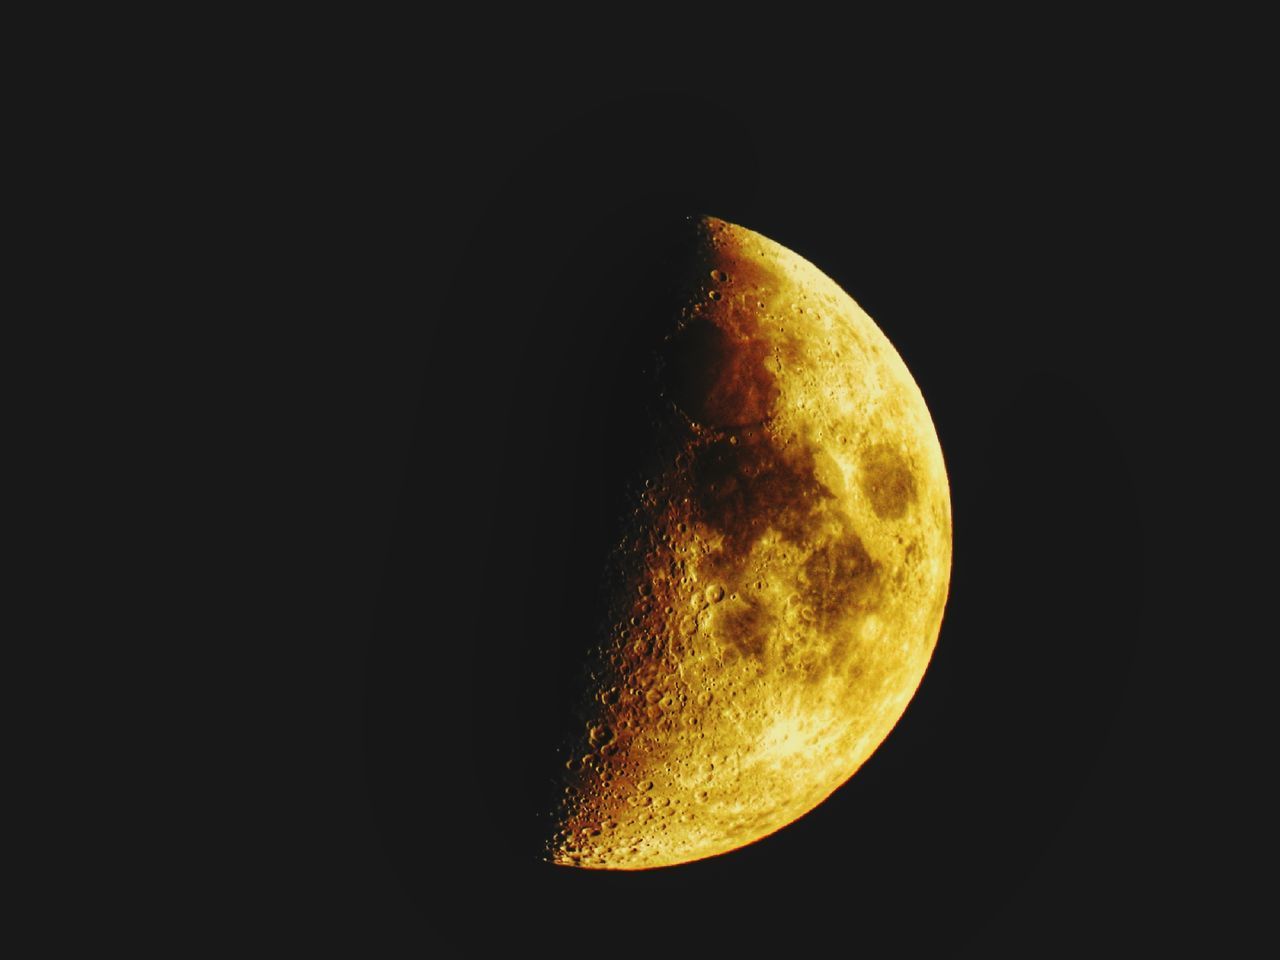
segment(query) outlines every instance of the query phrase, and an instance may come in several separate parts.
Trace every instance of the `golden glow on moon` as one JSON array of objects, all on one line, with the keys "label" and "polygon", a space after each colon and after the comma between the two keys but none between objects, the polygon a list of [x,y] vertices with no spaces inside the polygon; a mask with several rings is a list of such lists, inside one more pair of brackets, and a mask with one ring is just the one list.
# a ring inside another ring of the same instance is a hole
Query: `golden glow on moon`
[{"label": "golden glow on moon", "polygon": [[592,673],[582,732],[562,759],[563,794],[546,857],[557,865],[636,870],[678,864],[723,853],[763,838],[813,809],[849,778],[888,735],[920,683],[939,634],[951,571],[951,519],[948,483],[936,432],[918,386],[885,335],[847,294],[809,262],[759,234],[711,217],[694,222],[687,256],[691,279],[662,351],[668,418],[654,425],[654,457],[605,576],[612,608]]}]

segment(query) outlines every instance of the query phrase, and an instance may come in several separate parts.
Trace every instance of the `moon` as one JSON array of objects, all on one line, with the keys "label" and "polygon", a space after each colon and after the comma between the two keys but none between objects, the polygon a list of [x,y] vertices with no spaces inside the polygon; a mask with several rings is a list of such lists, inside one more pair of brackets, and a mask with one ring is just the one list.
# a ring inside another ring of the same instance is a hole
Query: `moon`
[{"label": "moon", "polygon": [[810,262],[762,235],[714,217],[690,219],[677,268],[678,308],[666,320],[654,360],[652,433],[635,439],[653,452],[630,494],[624,530],[602,574],[607,610],[577,715],[582,723],[557,760],[558,802],[549,817],[543,859],[565,867],[629,870],[671,866],[726,853],[770,835],[812,810],[850,778],[888,736],[921,682],[939,635],[951,576],[951,511],[948,481],[938,437],[921,392],[893,345],[854,300]]}]

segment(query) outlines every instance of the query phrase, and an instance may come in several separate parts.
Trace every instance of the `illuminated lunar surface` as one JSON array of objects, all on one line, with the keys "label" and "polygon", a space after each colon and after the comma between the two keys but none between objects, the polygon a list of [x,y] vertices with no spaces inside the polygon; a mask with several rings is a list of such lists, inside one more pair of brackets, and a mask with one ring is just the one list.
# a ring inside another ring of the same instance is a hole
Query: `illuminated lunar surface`
[{"label": "illuminated lunar surface", "polygon": [[940,631],[952,563],[950,499],[942,454],[923,396],[893,346],[863,310],[813,264],[757,233],[711,217],[690,223],[681,303],[661,346],[661,410],[646,441],[656,452],[632,496],[626,534],[613,552],[603,580],[611,610],[593,661],[581,732],[559,759],[563,787],[545,852],[552,863],[590,868],[639,869],[673,865],[725,853],[775,832],[820,804],[864,763],[899,720],[922,678]]}]

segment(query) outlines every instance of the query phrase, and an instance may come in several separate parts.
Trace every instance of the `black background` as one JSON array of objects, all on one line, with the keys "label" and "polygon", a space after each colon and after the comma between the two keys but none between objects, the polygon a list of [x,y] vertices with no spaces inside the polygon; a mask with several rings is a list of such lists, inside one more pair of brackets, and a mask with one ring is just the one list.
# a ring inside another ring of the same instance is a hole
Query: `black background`
[{"label": "black background", "polygon": [[[1186,170],[1169,162],[1174,106],[1134,91],[1048,84],[1028,91],[993,77],[991,83],[718,95],[716,90],[533,82],[389,100],[337,96],[324,117],[257,132],[267,243],[296,298],[283,304],[287,334],[263,338],[257,363],[269,397],[254,431],[273,537],[259,590],[281,599],[262,694],[276,712],[249,797],[236,882],[244,899],[291,936],[376,949],[466,944],[479,955],[500,944],[638,953],[699,947],[876,949],[896,944],[938,955],[1180,942],[1196,933],[1218,936],[1219,908],[1205,899],[1219,845],[1200,819],[1212,765],[1203,728],[1191,722],[1174,670],[1195,669],[1197,630],[1170,594],[1168,572],[1202,563],[1193,519],[1170,484],[1171,438],[1195,434],[1168,289],[1186,208],[1169,204]],[[710,213],[766,234],[815,263],[866,308],[904,357],[933,413],[950,475],[956,538],[951,595],[933,663],[902,721],[863,769],[825,804],[773,837],[720,858],[676,869],[622,875],[552,869],[526,857],[520,821],[539,743],[557,709],[562,662],[608,508],[609,471],[596,464],[620,402],[612,317],[642,292],[645,225],[669,213]]]}]

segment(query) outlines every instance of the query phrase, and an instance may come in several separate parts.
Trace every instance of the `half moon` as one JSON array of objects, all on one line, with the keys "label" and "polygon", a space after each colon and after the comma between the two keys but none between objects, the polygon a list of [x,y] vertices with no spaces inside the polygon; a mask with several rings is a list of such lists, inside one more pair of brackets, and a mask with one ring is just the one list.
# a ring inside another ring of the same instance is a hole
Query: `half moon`
[{"label": "half moon", "polygon": [[757,233],[712,217],[689,223],[678,309],[670,319],[656,363],[655,410],[650,465],[633,492],[625,535],[613,550],[604,579],[610,607],[580,713],[582,727],[560,758],[561,796],[544,853],[552,863],[590,868],[639,869],[673,865],[725,853],[771,834],[814,808],[852,776],[888,735],[919,686],[939,634],[951,573],[951,513],[948,482],[936,431],[918,386],[886,336],[848,294],[805,259]]}]

